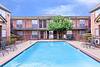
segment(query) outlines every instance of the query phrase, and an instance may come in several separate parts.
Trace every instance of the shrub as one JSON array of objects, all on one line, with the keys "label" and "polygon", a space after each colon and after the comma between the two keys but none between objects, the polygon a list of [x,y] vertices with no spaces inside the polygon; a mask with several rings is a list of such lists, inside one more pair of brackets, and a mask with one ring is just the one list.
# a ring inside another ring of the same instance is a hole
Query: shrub
[{"label": "shrub", "polygon": [[16,39],[17,39],[17,35],[11,34],[9,43],[10,45],[15,43]]},{"label": "shrub", "polygon": [[15,38],[11,38],[10,41],[10,45],[15,43],[16,39]]}]

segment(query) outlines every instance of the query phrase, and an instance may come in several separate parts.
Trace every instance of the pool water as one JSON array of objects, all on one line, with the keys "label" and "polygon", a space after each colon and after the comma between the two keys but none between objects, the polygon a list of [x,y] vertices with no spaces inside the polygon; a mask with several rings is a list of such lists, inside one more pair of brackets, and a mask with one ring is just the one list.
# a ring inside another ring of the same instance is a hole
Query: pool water
[{"label": "pool water", "polygon": [[100,67],[100,63],[91,58],[83,53],[77,49],[73,47],[67,43],[63,42],[50,42],[46,41],[48,42],[38,42],[34,45],[28,49],[26,50],[22,53],[9,62],[5,65],[2,67]]}]

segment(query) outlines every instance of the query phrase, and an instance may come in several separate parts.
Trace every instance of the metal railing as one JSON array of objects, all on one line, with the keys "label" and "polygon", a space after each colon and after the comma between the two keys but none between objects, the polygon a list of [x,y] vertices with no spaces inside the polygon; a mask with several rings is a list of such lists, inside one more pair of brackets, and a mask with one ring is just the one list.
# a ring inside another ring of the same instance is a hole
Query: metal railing
[{"label": "metal railing", "polygon": [[87,26],[75,26],[77,27],[73,27],[73,29],[87,29]]}]

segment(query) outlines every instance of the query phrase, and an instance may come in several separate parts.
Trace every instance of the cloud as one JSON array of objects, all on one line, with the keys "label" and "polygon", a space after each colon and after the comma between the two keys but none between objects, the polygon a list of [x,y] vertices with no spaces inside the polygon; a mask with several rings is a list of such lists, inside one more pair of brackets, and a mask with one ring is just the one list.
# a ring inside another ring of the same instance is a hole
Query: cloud
[{"label": "cloud", "polygon": [[100,0],[75,0],[77,3],[85,5],[88,7],[92,7],[97,4],[100,3]]},{"label": "cloud", "polygon": [[[79,15],[89,15],[89,12],[92,8],[95,7],[97,4],[100,3],[100,0],[91,0],[91,1],[90,0],[73,0],[72,4],[70,3],[65,5],[60,5],[55,7],[50,7],[42,10],[42,12],[41,11],[42,15],[63,15],[63,16],[66,16],[67,15],[67,16],[79,16]],[[83,13],[83,12],[85,12]],[[84,14],[85,13],[85,14]]]},{"label": "cloud", "polygon": [[61,5],[54,7],[42,10],[42,14],[45,15],[64,15],[62,16],[67,15],[77,15],[73,12],[75,11],[73,10],[75,6],[71,5]]}]

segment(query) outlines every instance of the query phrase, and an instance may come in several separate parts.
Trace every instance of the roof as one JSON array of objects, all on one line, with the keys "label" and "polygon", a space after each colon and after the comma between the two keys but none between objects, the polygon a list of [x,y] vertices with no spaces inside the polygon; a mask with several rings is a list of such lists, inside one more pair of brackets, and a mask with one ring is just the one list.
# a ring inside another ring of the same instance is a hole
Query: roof
[{"label": "roof", "polygon": [[0,18],[3,22],[7,22],[7,21],[0,13]]},{"label": "roof", "polygon": [[[14,19],[18,20],[29,19],[50,19],[55,16],[12,16],[12,21]],[[64,17],[72,19],[89,19],[91,17],[89,16],[64,16]]]},{"label": "roof", "polygon": [[99,9],[100,9],[100,3],[96,5],[90,12],[91,13]]},{"label": "roof", "polygon": [[11,13],[10,10],[1,4],[0,5],[0,9],[1,9],[10,13]]}]

